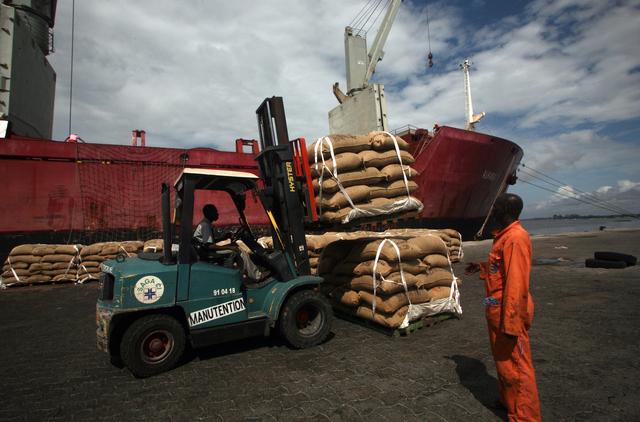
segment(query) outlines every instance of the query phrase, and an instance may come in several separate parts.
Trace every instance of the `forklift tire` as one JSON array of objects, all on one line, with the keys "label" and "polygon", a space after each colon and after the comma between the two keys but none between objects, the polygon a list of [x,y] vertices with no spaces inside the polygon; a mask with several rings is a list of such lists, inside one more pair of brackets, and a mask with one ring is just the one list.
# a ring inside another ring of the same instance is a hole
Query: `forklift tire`
[{"label": "forklift tire", "polygon": [[300,349],[316,346],[326,340],[330,332],[333,318],[333,314],[331,306],[327,299],[318,292],[311,290],[303,290],[294,293],[287,299],[280,312],[279,325],[279,331],[282,336],[293,348]]},{"label": "forklift tire", "polygon": [[186,341],[185,331],[182,325],[173,317],[162,314],[155,314],[142,317],[132,323],[126,330],[122,338],[120,346],[120,354],[124,363],[135,377],[143,378],[155,375],[169,370],[175,367],[184,353]]}]

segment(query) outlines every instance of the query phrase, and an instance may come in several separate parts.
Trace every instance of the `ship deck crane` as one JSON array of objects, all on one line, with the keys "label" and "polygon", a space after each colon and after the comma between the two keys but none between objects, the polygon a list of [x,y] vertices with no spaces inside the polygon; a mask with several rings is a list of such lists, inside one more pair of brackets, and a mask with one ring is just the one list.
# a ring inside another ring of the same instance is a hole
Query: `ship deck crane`
[{"label": "ship deck crane", "polygon": [[[403,0],[392,0],[389,4],[372,45],[369,51],[367,51],[366,35],[362,30],[347,26],[345,30],[345,58],[347,82],[347,93],[345,94],[340,90],[338,82],[334,84],[333,91],[340,104],[329,112],[329,125],[331,133],[350,133],[355,134],[366,133],[376,130],[388,130],[386,103],[383,84],[369,84],[370,80],[375,72],[376,65],[384,56],[383,48]],[[370,14],[376,13],[374,8]]]}]

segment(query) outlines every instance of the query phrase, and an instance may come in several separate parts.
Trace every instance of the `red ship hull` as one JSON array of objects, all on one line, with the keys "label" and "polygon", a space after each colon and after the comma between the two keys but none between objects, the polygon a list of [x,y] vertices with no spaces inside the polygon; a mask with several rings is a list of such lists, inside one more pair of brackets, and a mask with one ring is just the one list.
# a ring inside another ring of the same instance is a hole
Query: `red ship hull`
[{"label": "red ship hull", "polygon": [[[4,257],[13,246],[23,243],[80,243],[141,237],[160,236],[160,183],[174,183],[183,167],[223,168],[259,172],[253,153],[219,151],[207,148],[179,149],[64,142],[14,137],[0,140],[0,180],[4,180],[3,195],[0,204],[0,257]],[[418,227],[451,227],[462,231],[464,238],[471,238],[482,224],[497,194],[503,189],[522,157],[522,150],[513,142],[483,134],[443,126],[431,137],[425,137],[426,131],[420,130],[402,136],[409,141],[416,161],[412,166],[419,172],[417,197],[424,203],[424,209],[418,218],[404,221],[399,225]],[[220,226],[237,224],[237,214],[230,199],[207,193],[196,198],[196,209],[212,201],[219,208]],[[260,203],[251,197],[247,199],[246,217],[251,224],[266,225],[267,219]],[[194,215],[194,224],[200,218]]]},{"label": "red ship hull", "polygon": [[443,126],[438,129],[433,136],[429,136],[425,130],[418,129],[413,133],[401,136],[410,143],[411,152],[416,161],[412,165],[419,173],[417,178],[418,190],[414,195],[423,202],[424,208],[418,219],[401,222],[402,226],[437,228],[451,227],[461,232],[464,239],[472,239],[484,223],[496,197],[511,184],[515,183],[515,172],[523,155],[522,149],[516,144],[508,140],[477,132]]}]

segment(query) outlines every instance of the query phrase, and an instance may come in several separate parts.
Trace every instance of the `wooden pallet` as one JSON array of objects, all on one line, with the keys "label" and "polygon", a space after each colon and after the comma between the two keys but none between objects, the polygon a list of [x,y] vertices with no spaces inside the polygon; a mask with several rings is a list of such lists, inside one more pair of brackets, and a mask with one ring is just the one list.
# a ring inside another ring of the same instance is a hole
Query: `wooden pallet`
[{"label": "wooden pallet", "polygon": [[432,316],[425,317],[411,323],[406,328],[390,328],[382,326],[370,320],[358,317],[345,311],[340,308],[334,308],[334,314],[339,318],[382,333],[392,337],[403,337],[408,336],[417,331],[423,328],[430,327],[448,319],[457,318],[455,314],[449,313],[444,313]]}]

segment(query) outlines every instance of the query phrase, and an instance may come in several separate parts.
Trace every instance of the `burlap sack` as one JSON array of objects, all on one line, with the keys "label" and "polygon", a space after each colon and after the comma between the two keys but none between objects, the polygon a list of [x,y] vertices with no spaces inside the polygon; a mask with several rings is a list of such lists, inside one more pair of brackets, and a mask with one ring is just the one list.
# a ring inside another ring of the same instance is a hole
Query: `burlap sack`
[{"label": "burlap sack", "polygon": [[411,289],[408,296],[404,291],[386,297],[377,295],[374,297],[372,293],[364,290],[359,291],[360,301],[372,307],[374,299],[376,303],[376,310],[388,314],[392,314],[402,307],[408,305],[410,300],[414,304],[429,302],[432,297],[427,289]]},{"label": "burlap sack", "polygon": [[[383,259],[389,263],[393,263],[398,262],[399,259],[414,259],[420,257],[419,252],[410,246],[407,241],[400,239],[394,239],[393,241],[397,246],[401,256],[399,258],[396,250],[390,242],[385,242],[379,254],[379,259]],[[364,242],[355,242],[351,250],[347,256],[347,261],[358,262],[375,259],[378,248],[383,241],[383,238]]]},{"label": "burlap sack", "polygon": [[145,242],[143,246],[143,251],[146,252],[162,252],[163,248],[163,240],[161,239],[153,239]]},{"label": "burlap sack", "polygon": [[39,263],[35,263],[30,265],[29,268],[31,272],[44,271],[53,270],[53,263],[45,262],[41,262]]},{"label": "burlap sack", "polygon": [[455,246],[459,248],[461,246],[461,242],[459,238],[454,238],[452,237],[450,241],[450,246]]},{"label": "burlap sack", "polygon": [[[383,279],[379,277],[376,278],[376,294],[382,296],[390,296],[405,291],[400,274],[401,273],[391,273]],[[351,289],[359,291],[364,290],[364,291],[373,292],[373,277],[370,275],[364,275],[362,276],[354,277],[349,282],[349,286]],[[404,273],[404,279],[408,289],[411,289],[415,287],[417,280],[416,276],[408,273]]]},{"label": "burlap sack", "polygon": [[64,269],[52,270],[42,271],[41,274],[50,276],[55,279],[55,276],[67,274],[73,274],[75,277],[76,272],[75,268],[68,271]]},{"label": "burlap sack", "polygon": [[55,245],[40,245],[42,246],[37,246],[32,249],[32,255],[39,256],[51,255],[56,253],[55,249]]},{"label": "burlap sack", "polygon": [[72,281],[76,281],[77,279],[75,272],[74,273],[64,274],[54,276],[52,279],[53,282]]},{"label": "burlap sack", "polygon": [[334,242],[340,240],[340,237],[336,234],[332,234],[328,233],[323,235],[306,235],[307,246],[309,250],[313,250],[315,251],[320,250],[324,248],[329,244]]},{"label": "burlap sack", "polygon": [[459,239],[460,237],[460,233],[457,231],[453,229],[441,229],[440,231],[445,234],[453,238]]},{"label": "burlap sack", "polygon": [[407,186],[410,194],[416,191],[418,187],[417,183],[413,181],[408,181],[407,185],[405,186],[404,180],[397,180],[388,184],[379,185],[380,189],[372,189],[370,194],[371,198],[394,198],[400,196],[407,196]]},{"label": "burlap sack", "polygon": [[51,281],[52,276],[44,275],[32,275],[27,278],[26,278],[25,282],[30,283],[45,283]]},{"label": "burlap sack", "polygon": [[392,272],[399,272],[401,268],[404,273],[408,273],[414,275],[421,274],[426,272],[428,268],[422,261],[416,258],[412,259],[407,258],[402,256],[401,266],[398,262],[392,264],[391,267]]},{"label": "burlap sack", "polygon": [[142,250],[143,246],[144,246],[144,242],[140,241],[124,241],[119,245],[122,249],[119,249],[120,252],[123,248],[127,253],[134,253],[139,251]]},{"label": "burlap sack", "polygon": [[431,297],[431,300],[435,300],[448,298],[450,296],[451,288],[449,287],[441,286],[437,286],[439,287],[434,287],[428,290]]},{"label": "burlap sack", "polygon": [[109,255],[116,255],[120,252],[123,252],[120,248],[120,244],[115,242],[107,242],[102,248],[100,254],[104,256]]},{"label": "burlap sack", "polygon": [[[363,170],[360,170],[343,173],[339,173],[338,178],[344,188],[351,186],[362,185],[370,185],[378,183],[384,180],[385,176],[375,167],[371,167]],[[323,194],[335,193],[335,192],[339,191],[338,182],[333,178],[324,178],[322,184],[322,188]],[[320,191],[319,179],[314,179],[313,182],[314,190],[317,195]]]},{"label": "burlap sack", "polygon": [[371,308],[366,306],[359,306],[357,309],[356,314],[358,317],[376,322],[380,325],[385,327],[394,329],[399,327],[404,320],[407,314],[408,310],[408,306],[403,307],[397,310],[394,314],[389,316],[379,313],[377,309],[375,315]]},{"label": "burlap sack", "polygon": [[406,165],[394,164],[390,164],[381,169],[381,173],[384,175],[387,182],[391,182],[397,180],[402,180],[404,179],[402,175],[403,167],[407,179],[411,179],[415,178],[418,174],[416,170]]},{"label": "burlap sack", "polygon": [[[362,168],[363,166],[362,159],[358,154],[350,152],[346,152],[335,156],[337,169],[339,174]],[[328,172],[334,173],[334,166],[333,161],[330,156],[325,159],[324,164],[319,156],[316,164],[313,154],[309,156],[311,174],[313,178],[318,178],[323,171],[323,165],[324,167],[324,175],[328,177]]]},{"label": "burlap sack", "polygon": [[24,255],[33,255],[33,249],[36,247],[45,246],[41,244],[25,244],[23,245],[19,245],[13,248],[10,253],[9,255],[13,257],[13,256]]},{"label": "burlap sack", "polygon": [[331,292],[329,296],[335,303],[339,303],[345,306],[354,308],[358,306],[360,302],[360,298],[358,292],[352,290],[348,290],[343,288],[337,288]]},{"label": "burlap sack", "polygon": [[11,268],[18,269],[26,269],[30,267],[30,264],[23,262],[18,262],[14,263],[12,262],[11,264],[5,263],[2,268],[2,271],[7,271],[11,269]]},{"label": "burlap sack", "polygon": [[[70,267],[68,262],[58,262],[54,263],[49,263],[50,266],[51,264],[51,270],[58,269],[65,269],[69,267]],[[71,268],[76,268],[76,264],[74,262],[71,266]]]},{"label": "burlap sack", "polygon": [[[389,165],[394,164],[400,165],[400,161],[395,150],[391,150],[383,152],[369,150],[358,153],[358,155],[361,159],[365,167],[375,167],[381,169]],[[406,165],[414,163],[415,161],[414,157],[407,151],[400,151],[400,157],[402,164]]]},{"label": "burlap sack", "polygon": [[[322,210],[336,210],[350,205],[349,201],[342,191],[331,194],[325,195],[323,191],[323,198],[316,196],[316,202]],[[351,202],[355,204],[368,201],[369,199],[370,190],[368,186],[364,185],[358,185],[345,188],[345,190],[351,201]]]},{"label": "burlap sack", "polygon": [[98,242],[100,243],[95,243],[90,245],[84,246],[81,251],[81,256],[83,257],[89,255],[100,255],[102,249],[105,244],[104,242]]},{"label": "burlap sack", "polygon": [[90,255],[82,257],[82,261],[92,261],[101,262],[105,260],[106,259],[104,256],[100,255]]},{"label": "burlap sack", "polygon": [[6,277],[2,276],[2,279],[5,284],[19,285],[24,284],[24,282],[25,280],[21,278],[20,279],[16,279],[16,278],[12,276],[8,276]]},{"label": "burlap sack", "polygon": [[55,263],[56,262],[70,262],[74,260],[75,256],[74,255],[60,254],[52,254],[50,255],[46,255],[42,257],[41,262]]},{"label": "burlap sack", "polygon": [[417,280],[416,285],[419,288],[430,288],[436,286],[448,286],[452,284],[453,275],[447,270],[440,268],[433,268],[429,273],[421,274],[416,276]]},{"label": "burlap sack", "polygon": [[87,268],[92,267],[100,267],[101,262],[95,261],[84,261],[83,260],[82,265]]},{"label": "burlap sack", "polygon": [[434,254],[447,255],[448,251],[446,244],[439,238],[440,237],[429,235],[409,239],[407,242],[410,248],[414,251],[416,257],[422,258],[428,255]]},{"label": "burlap sack", "polygon": [[[19,277],[26,276],[33,274],[30,270],[26,269],[14,269],[14,271]],[[1,274],[2,278],[6,278],[13,277],[14,275],[12,271],[8,270],[9,271],[5,271]]]},{"label": "burlap sack", "polygon": [[309,263],[310,267],[317,267],[318,265],[319,258],[317,257],[310,257],[309,259]]},{"label": "burlap sack", "polygon": [[373,275],[374,265],[378,275],[385,277],[392,273],[392,268],[384,259],[379,259],[376,266],[374,260],[369,260],[358,263],[353,269],[352,274],[357,276],[368,275],[370,276]]},{"label": "burlap sack", "polygon": [[[333,148],[334,154],[340,154],[346,152],[350,152],[357,153],[364,150],[371,149],[371,141],[372,141],[368,135],[339,135],[332,135],[328,137]],[[330,147],[327,141],[321,143],[322,146],[318,148],[318,155],[323,154],[325,158],[330,156]],[[308,155],[310,160],[315,160],[314,154],[316,142],[321,142],[322,138],[309,145],[308,150]]]},{"label": "burlap sack", "polygon": [[384,151],[388,150],[395,149],[394,142],[394,138],[398,145],[399,149],[404,150],[408,150],[410,145],[399,136],[391,136],[383,132],[378,132],[374,131],[369,133],[369,137],[371,138],[371,148],[378,151]]},{"label": "burlap sack", "polygon": [[56,245],[55,248],[55,254],[62,254],[75,255],[79,253],[82,247],[82,245]]},{"label": "burlap sack", "polygon": [[101,271],[99,267],[87,267],[83,265],[81,265],[78,270],[78,276],[80,276],[82,274],[93,274],[100,273]]},{"label": "burlap sack", "polygon": [[430,268],[441,268],[448,269],[450,268],[449,261],[446,256],[438,254],[430,254],[425,257],[422,261]]}]

